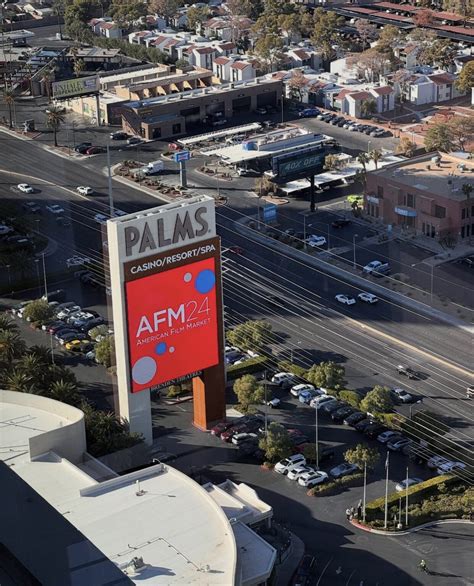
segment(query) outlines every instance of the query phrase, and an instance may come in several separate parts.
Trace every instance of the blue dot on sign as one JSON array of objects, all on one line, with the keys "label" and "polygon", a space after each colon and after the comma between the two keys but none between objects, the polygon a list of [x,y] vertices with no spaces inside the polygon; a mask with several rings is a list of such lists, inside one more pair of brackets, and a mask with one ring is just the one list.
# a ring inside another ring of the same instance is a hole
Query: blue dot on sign
[{"label": "blue dot on sign", "polygon": [[215,275],[213,271],[209,269],[205,269],[198,274],[195,281],[195,288],[198,292],[203,294],[207,293],[212,290],[215,284]]},{"label": "blue dot on sign", "polygon": [[155,350],[156,354],[161,355],[165,353],[166,351],[167,346],[165,342],[161,342],[156,345]]}]

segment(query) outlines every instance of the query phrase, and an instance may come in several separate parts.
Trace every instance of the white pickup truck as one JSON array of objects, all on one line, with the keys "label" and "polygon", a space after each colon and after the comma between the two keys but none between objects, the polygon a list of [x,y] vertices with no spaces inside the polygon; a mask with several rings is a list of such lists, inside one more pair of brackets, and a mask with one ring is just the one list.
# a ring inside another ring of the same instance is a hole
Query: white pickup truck
[{"label": "white pickup truck", "polygon": [[150,162],[140,170],[146,175],[149,175],[161,172],[164,170],[164,162],[160,160],[156,161]]}]

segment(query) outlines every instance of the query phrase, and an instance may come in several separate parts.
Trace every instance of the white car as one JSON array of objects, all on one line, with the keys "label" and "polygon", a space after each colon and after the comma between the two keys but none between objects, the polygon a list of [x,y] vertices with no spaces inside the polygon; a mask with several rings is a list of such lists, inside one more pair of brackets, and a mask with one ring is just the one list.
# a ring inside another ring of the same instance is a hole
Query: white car
[{"label": "white car", "polygon": [[314,487],[318,484],[325,482],[328,478],[328,474],[322,471],[313,471],[302,475],[298,479],[298,484],[305,487],[310,488]]},{"label": "white car", "polygon": [[430,458],[427,462],[427,464],[428,468],[432,469],[436,469],[440,467],[442,465],[451,462],[446,458],[441,456],[435,455]]},{"label": "white car", "polygon": [[454,461],[455,462],[450,461],[440,465],[437,469],[437,474],[441,475],[448,474],[461,470],[465,469],[467,465],[462,462]]},{"label": "white car", "polygon": [[321,395],[313,398],[310,402],[310,406],[314,408],[318,408],[319,409],[322,405],[328,401],[336,400],[335,399],[335,398],[329,395]]},{"label": "white car", "polygon": [[339,294],[335,296],[335,298],[339,303],[348,305],[352,305],[356,303],[356,302],[355,298],[349,295],[343,294]]},{"label": "white car", "polygon": [[375,295],[370,293],[364,292],[358,294],[358,299],[364,302],[371,304],[377,303],[379,300]]},{"label": "white car", "polygon": [[424,482],[423,479],[414,477],[413,478],[409,478],[402,481],[396,484],[395,489],[397,492],[401,492],[412,486],[413,486],[422,482]]},{"label": "white car", "polygon": [[81,311],[81,307],[77,305],[72,305],[74,306],[64,308],[59,312],[57,314],[57,319],[62,320],[70,316],[74,313],[80,311]]},{"label": "white car", "polygon": [[91,259],[90,258],[77,255],[76,255],[66,260],[66,264],[67,268],[79,267],[91,263]]},{"label": "white car", "polygon": [[302,383],[304,384],[298,384],[292,387],[290,391],[291,395],[298,397],[301,392],[306,391],[314,391],[315,389],[316,388],[312,385],[310,384],[306,384]]},{"label": "white car", "polygon": [[281,400],[277,398],[274,398],[266,402],[267,406],[268,406],[272,408],[279,408],[281,404]]},{"label": "white car", "polygon": [[389,430],[384,432],[377,436],[376,440],[383,444],[385,444],[397,438],[401,437],[401,433]]},{"label": "white car", "polygon": [[65,211],[60,205],[56,204],[48,204],[50,205],[46,205],[46,210],[56,215],[64,214],[66,212]]},{"label": "white car", "polygon": [[410,403],[413,399],[412,395],[411,395],[406,391],[403,389],[399,388],[395,388],[391,390],[397,400],[403,403]]},{"label": "white car", "polygon": [[91,187],[85,186],[78,186],[76,189],[78,193],[82,194],[83,195],[91,195],[95,192],[94,191]]},{"label": "white car", "polygon": [[237,445],[237,446],[248,441],[256,440],[258,439],[258,435],[254,433],[242,432],[244,433],[239,433],[232,436],[231,440],[232,444]]},{"label": "white car", "polygon": [[302,464],[295,467],[287,473],[287,478],[291,480],[297,480],[303,475],[314,471],[314,469],[309,466],[305,464]]},{"label": "white car", "polygon": [[291,373],[285,372],[280,372],[278,373],[277,373],[272,377],[271,382],[279,386],[284,387],[291,385],[295,380],[295,375]]},{"label": "white car", "polygon": [[24,193],[34,193],[34,188],[28,184],[26,183],[22,183],[17,185],[18,190]]},{"label": "white car", "polygon": [[365,265],[362,270],[363,272],[368,274],[372,273],[372,272],[383,264],[382,262],[378,260],[374,260]]},{"label": "white car", "polygon": [[312,235],[310,237],[305,240],[306,244],[312,247],[319,247],[324,246],[327,242],[325,237],[322,236]]},{"label": "white car", "polygon": [[274,470],[278,473],[285,475],[292,469],[300,465],[306,464],[306,458],[301,454],[295,454],[291,456],[280,461],[275,465]]}]

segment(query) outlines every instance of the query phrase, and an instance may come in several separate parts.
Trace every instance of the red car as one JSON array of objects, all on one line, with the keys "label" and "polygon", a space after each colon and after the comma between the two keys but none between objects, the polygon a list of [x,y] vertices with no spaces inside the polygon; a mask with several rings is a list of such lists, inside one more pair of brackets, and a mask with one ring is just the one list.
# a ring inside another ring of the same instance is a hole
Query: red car
[{"label": "red car", "polygon": [[226,442],[230,442],[233,436],[238,433],[241,433],[249,431],[248,427],[244,424],[239,424],[241,425],[235,425],[230,428],[224,432],[220,434],[220,439]]},{"label": "red car", "polygon": [[106,152],[106,148],[104,147],[97,146],[93,146],[89,148],[88,148],[86,152],[87,155],[90,155],[102,153]]},{"label": "red car", "polygon": [[172,151],[178,151],[182,150],[182,146],[176,143],[169,143],[168,145],[168,149]]},{"label": "red car", "polygon": [[218,437],[224,432],[230,429],[236,423],[232,422],[223,422],[219,423],[210,430],[211,435],[214,435]]}]

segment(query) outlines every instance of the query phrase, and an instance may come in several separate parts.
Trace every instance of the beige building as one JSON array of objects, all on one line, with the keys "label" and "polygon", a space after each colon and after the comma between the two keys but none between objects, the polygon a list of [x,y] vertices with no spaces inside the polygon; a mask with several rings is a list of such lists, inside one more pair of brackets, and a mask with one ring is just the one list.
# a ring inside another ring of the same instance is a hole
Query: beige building
[{"label": "beige building", "polygon": [[255,111],[258,107],[267,106],[280,107],[283,85],[281,80],[258,78],[253,80],[238,82],[186,91],[177,94],[165,95],[150,99],[131,102],[121,105],[122,124],[125,131],[148,139],[169,138],[186,134],[190,129],[199,127],[206,123],[211,129],[223,120],[230,120],[235,114]]}]

